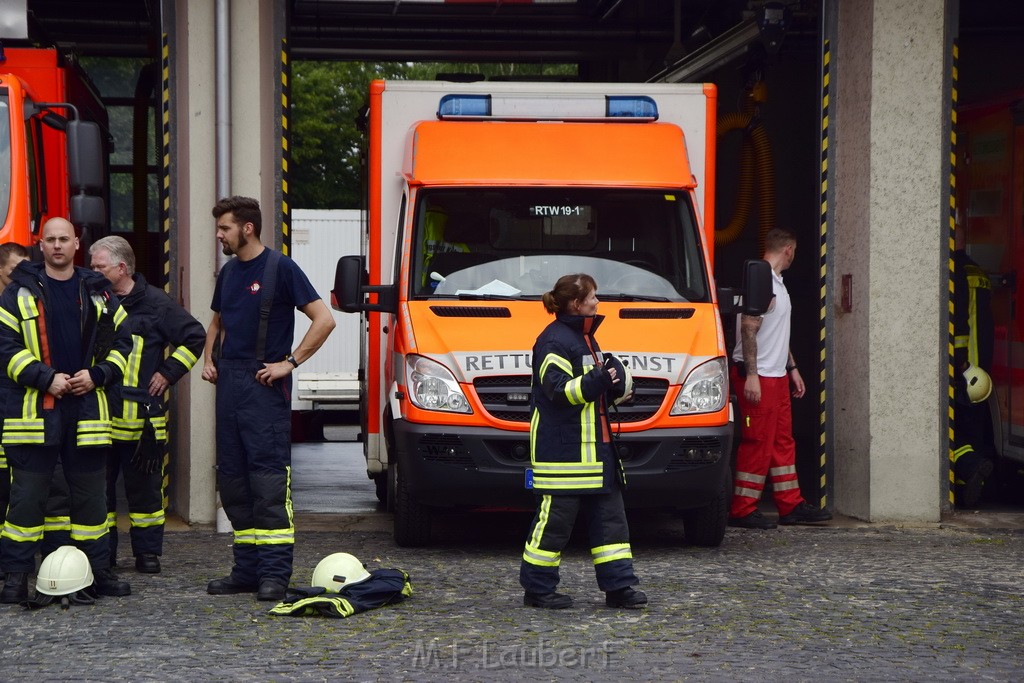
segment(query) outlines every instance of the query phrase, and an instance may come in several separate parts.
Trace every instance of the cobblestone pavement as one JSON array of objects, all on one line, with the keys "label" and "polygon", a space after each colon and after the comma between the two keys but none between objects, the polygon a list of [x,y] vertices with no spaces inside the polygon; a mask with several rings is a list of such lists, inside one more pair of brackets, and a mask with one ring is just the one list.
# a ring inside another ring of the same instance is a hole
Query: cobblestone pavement
[{"label": "cobblestone pavement", "polygon": [[405,603],[341,619],[274,617],[251,595],[208,597],[204,585],[229,569],[230,536],[202,528],[167,533],[162,575],[138,575],[122,553],[120,574],[132,583],[133,595],[63,610],[55,606],[33,612],[0,605],[0,679],[15,681],[201,681],[382,680],[508,681],[539,680],[939,681],[1021,680],[1024,663],[1024,528],[982,524],[917,528],[839,524],[824,528],[788,527],[766,532],[730,529],[721,548],[684,547],[681,527],[669,518],[632,518],[636,567],[652,603],[643,611],[608,610],[595,584],[584,539],[575,537],[562,562],[563,588],[577,599],[571,610],[549,611],[523,607],[516,574],[527,515],[483,513],[443,520],[438,543],[427,549],[399,549],[392,543],[385,514],[300,517],[293,584],[307,584],[317,560],[331,552],[350,551],[372,567],[397,567],[410,573],[415,595]]}]

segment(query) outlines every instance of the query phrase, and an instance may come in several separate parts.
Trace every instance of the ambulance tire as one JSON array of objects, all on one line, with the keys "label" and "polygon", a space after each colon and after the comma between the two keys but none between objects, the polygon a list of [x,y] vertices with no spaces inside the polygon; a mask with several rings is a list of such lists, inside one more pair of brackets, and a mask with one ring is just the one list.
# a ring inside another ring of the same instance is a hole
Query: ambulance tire
[{"label": "ambulance tire", "polygon": [[709,547],[719,547],[725,537],[731,493],[730,481],[727,473],[714,499],[705,507],[683,511],[684,533],[684,540],[691,545]]},{"label": "ambulance tire", "polygon": [[396,544],[400,547],[422,547],[430,544],[432,512],[430,508],[415,501],[411,494],[405,481],[401,475],[397,460],[389,465],[389,472],[393,471],[396,482],[393,514],[394,518],[393,534]]}]

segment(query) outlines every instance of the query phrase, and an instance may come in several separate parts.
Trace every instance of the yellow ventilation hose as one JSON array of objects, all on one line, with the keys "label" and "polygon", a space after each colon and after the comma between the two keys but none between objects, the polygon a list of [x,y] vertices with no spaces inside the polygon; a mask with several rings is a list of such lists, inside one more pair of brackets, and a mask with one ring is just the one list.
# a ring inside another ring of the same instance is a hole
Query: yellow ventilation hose
[{"label": "yellow ventilation hose", "polygon": [[774,172],[770,141],[757,113],[757,105],[765,100],[765,89],[763,83],[758,82],[744,96],[743,111],[721,115],[717,122],[717,136],[719,140],[726,134],[735,130],[744,131],[744,137],[740,157],[740,171],[733,215],[726,227],[715,231],[715,243],[719,246],[731,243],[741,235],[749,220],[756,179],[759,202],[759,221],[758,254],[763,254],[765,236],[775,225],[775,193]]}]

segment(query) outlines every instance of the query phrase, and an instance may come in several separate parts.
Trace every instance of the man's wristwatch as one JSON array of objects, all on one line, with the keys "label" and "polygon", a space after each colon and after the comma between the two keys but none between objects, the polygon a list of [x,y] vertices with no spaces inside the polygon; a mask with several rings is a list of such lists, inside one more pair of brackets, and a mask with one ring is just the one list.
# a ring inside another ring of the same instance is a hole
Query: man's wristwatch
[{"label": "man's wristwatch", "polygon": [[289,354],[290,355],[286,356],[285,360],[290,363],[295,367],[293,368],[298,368],[300,364],[295,358],[293,355]]},{"label": "man's wristwatch", "polygon": [[793,364],[794,365],[788,365],[786,366],[786,370],[787,374],[797,369],[797,365]]}]

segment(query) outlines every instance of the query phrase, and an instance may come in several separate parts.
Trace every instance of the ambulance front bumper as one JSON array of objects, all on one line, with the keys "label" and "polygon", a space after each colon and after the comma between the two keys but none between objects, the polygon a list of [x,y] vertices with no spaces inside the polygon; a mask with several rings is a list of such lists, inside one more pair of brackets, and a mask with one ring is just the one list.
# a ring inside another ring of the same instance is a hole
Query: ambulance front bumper
[{"label": "ambulance front bumper", "polygon": [[[529,466],[529,433],[484,428],[424,425],[397,419],[394,424],[394,442],[400,475],[413,498],[419,503],[440,507],[503,507],[533,509],[535,502],[533,492],[525,487],[526,471]],[[717,427],[648,430],[617,436],[616,447],[625,467],[627,486],[624,495],[627,508],[691,509],[707,506],[722,489],[723,478],[728,477],[733,440],[733,427],[730,423]]]}]

